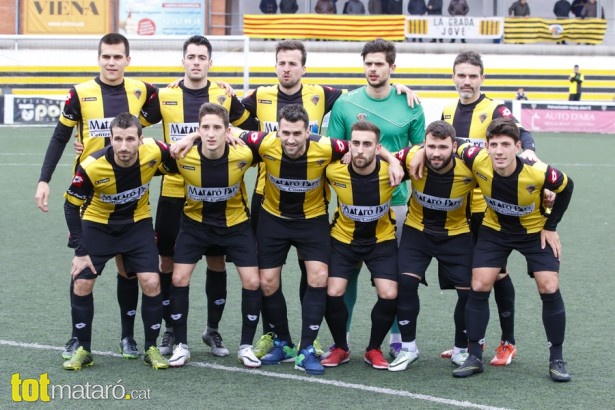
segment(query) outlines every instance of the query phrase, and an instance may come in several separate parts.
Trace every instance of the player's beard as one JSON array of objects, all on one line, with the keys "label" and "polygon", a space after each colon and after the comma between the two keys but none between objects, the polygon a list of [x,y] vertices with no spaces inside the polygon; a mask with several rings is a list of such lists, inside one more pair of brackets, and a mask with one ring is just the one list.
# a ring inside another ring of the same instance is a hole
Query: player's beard
[{"label": "player's beard", "polygon": [[441,165],[437,166],[437,167],[433,165],[432,160],[428,159],[427,160],[427,167],[435,171],[438,171],[447,167],[451,162],[453,158],[452,152],[446,159],[443,159]]}]

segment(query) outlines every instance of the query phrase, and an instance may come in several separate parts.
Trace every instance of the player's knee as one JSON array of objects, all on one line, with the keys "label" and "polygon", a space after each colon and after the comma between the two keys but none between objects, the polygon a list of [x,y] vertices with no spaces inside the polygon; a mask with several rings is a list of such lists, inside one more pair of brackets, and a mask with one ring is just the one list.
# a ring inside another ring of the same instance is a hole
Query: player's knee
[{"label": "player's knee", "polygon": [[559,288],[559,282],[558,278],[557,273],[553,272],[552,274],[535,274],[538,290],[540,294],[550,294],[556,292]]},{"label": "player's knee", "polygon": [[148,296],[157,296],[160,292],[160,282],[158,273],[147,272],[149,273],[139,273],[138,276],[140,286],[143,293]]},{"label": "player's knee", "polygon": [[260,286],[262,290],[264,296],[269,296],[276,292],[278,290],[279,286],[279,281],[276,280],[271,278],[265,278],[261,277],[260,280]]},{"label": "player's knee", "polygon": [[250,290],[257,290],[261,285],[260,279],[259,279],[258,275],[248,275],[247,277],[243,277],[242,280],[242,284],[243,288]]},{"label": "player's knee", "polygon": [[319,269],[313,272],[308,272],[308,284],[309,286],[318,288],[327,286],[328,271],[325,267],[325,269]]},{"label": "player's knee", "polygon": [[94,284],[94,280],[80,279],[78,279],[74,281],[73,288],[73,293],[77,296],[86,296],[92,293],[93,288]]},{"label": "player's knee", "polygon": [[189,286],[190,282],[190,276],[189,274],[185,274],[181,272],[175,271],[172,276],[172,285],[178,287],[184,287]]}]

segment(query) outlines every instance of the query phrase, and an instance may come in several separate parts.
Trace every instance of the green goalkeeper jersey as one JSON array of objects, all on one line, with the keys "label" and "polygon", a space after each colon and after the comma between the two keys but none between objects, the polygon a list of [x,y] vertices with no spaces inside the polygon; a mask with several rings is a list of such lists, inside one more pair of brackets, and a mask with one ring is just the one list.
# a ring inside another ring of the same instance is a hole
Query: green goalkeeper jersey
[{"label": "green goalkeeper jersey", "polygon": [[[352,124],[360,119],[372,122],[378,126],[381,132],[380,142],[384,148],[394,153],[408,146],[421,144],[424,140],[425,122],[423,107],[416,104],[414,108],[408,107],[406,94],[397,95],[395,88],[391,87],[390,95],[383,99],[375,99],[368,96],[365,86],[341,96],[335,103],[332,110],[327,130],[328,136],[341,139],[350,140]],[[408,189],[406,184],[402,183],[394,192],[391,206],[405,205],[408,200]]]}]

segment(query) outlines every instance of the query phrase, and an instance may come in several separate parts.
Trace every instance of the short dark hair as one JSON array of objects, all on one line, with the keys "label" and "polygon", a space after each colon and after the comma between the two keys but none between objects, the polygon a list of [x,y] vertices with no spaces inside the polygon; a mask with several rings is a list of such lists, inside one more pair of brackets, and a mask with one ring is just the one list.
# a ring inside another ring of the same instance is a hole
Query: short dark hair
[{"label": "short dark hair", "polygon": [[360,120],[352,124],[351,129],[351,136],[353,131],[370,131],[374,133],[376,137],[376,142],[379,143],[380,139],[381,131],[377,125],[369,121],[364,120]]},{"label": "short dark hair", "polygon": [[183,47],[183,54],[185,57],[187,49],[190,44],[201,45],[203,45],[207,47],[208,53],[209,58],[211,59],[212,53],[212,46],[208,39],[206,37],[199,35],[193,35],[184,42]]},{"label": "short dark hair", "polygon": [[479,53],[472,51],[465,51],[458,54],[454,61],[453,68],[453,72],[455,72],[455,67],[460,64],[469,64],[475,66],[480,67],[480,74],[483,75],[484,73],[484,67],[481,55]]},{"label": "short dark hair", "polygon": [[496,119],[491,122],[487,129],[486,134],[487,141],[496,136],[508,136],[512,138],[516,144],[520,139],[520,131],[515,120],[511,118],[507,117],[502,117]]},{"label": "short dark hair", "polygon": [[276,49],[276,62],[279,51],[298,50],[301,52],[301,60],[302,66],[306,66],[307,56],[307,52],[304,45],[301,41],[297,40],[284,40],[286,41],[281,41],[277,44]]},{"label": "short dark hair", "polygon": [[366,43],[363,47],[361,55],[364,59],[367,54],[376,53],[380,52],[385,53],[385,59],[388,64],[391,65],[395,64],[396,56],[396,46],[391,42],[380,38],[374,40]]},{"label": "short dark hair", "polygon": [[428,125],[425,131],[425,135],[430,134],[435,138],[444,140],[448,138],[455,142],[456,133],[454,127],[446,121],[438,120],[433,122]]},{"label": "short dark hair", "polygon": [[225,128],[229,128],[229,114],[226,108],[220,105],[213,103],[207,102],[202,104],[199,110],[198,119],[200,125],[202,120],[205,115],[216,115],[222,118]]},{"label": "short dark hair", "polygon": [[137,134],[140,138],[142,135],[142,126],[138,118],[132,114],[128,112],[124,112],[117,115],[111,122],[109,127],[112,137],[114,128],[127,129],[133,126],[137,127]]},{"label": "short dark hair", "polygon": [[101,53],[102,44],[110,45],[123,44],[125,49],[125,56],[130,56],[130,48],[128,39],[124,35],[117,33],[109,33],[104,35],[99,42],[98,49],[98,57]]},{"label": "short dark hair", "polygon": [[289,122],[294,123],[299,121],[303,121],[306,129],[309,127],[309,118],[308,114],[303,105],[299,104],[290,104],[283,107],[279,112],[279,122],[283,119]]}]

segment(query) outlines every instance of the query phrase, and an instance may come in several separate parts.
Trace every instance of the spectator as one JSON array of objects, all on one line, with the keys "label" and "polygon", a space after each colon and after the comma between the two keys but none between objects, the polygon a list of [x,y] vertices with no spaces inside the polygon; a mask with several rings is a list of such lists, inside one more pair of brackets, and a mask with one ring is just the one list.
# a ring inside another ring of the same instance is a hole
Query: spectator
[{"label": "spectator", "polygon": [[[469,7],[466,0],[451,0],[448,9],[449,14],[452,16],[463,16],[467,15],[469,11]],[[466,39],[461,39],[461,43],[466,43]],[[457,40],[451,38],[450,42],[453,43]]]},{"label": "spectator", "polygon": [[388,0],[387,2],[386,9],[386,13],[389,14],[393,15],[398,14],[403,14],[403,0]]},{"label": "spectator", "polygon": [[318,0],[315,7],[315,12],[321,14],[336,14],[335,4],[334,4],[333,0]]},{"label": "spectator", "polygon": [[508,11],[510,17],[529,17],[530,15],[530,8],[528,4],[527,5],[527,0],[519,0],[514,2],[511,6]]},{"label": "spectator", "polygon": [[369,0],[368,3],[368,8],[369,14],[375,15],[382,14],[383,14],[383,8],[381,0]]},{"label": "spectator", "polygon": [[[553,11],[556,17],[556,18],[560,19],[564,18],[568,18],[571,10],[571,6],[569,2],[566,0],[559,0],[555,3]],[[566,44],[566,40],[562,40],[557,42],[557,44]]]},{"label": "spectator", "polygon": [[343,10],[343,14],[358,15],[362,15],[366,13],[364,5],[360,0],[348,0],[345,4]]},{"label": "spectator", "polygon": [[297,0],[281,0],[279,5],[280,13],[291,14],[293,14],[297,12],[299,7],[297,3]]},{"label": "spectator", "polygon": [[[427,6],[427,14],[430,15],[442,15],[442,0],[429,0]],[[432,39],[431,42],[433,43],[439,40],[440,43],[442,43],[444,39]]]},{"label": "spectator", "polygon": [[582,83],[584,80],[584,75],[580,71],[578,65],[574,65],[574,71],[569,77],[570,84],[569,89],[569,101],[580,101],[581,97],[582,89]]},{"label": "spectator", "polygon": [[516,100],[528,100],[528,98],[524,91],[524,88],[520,87],[517,92],[516,96]]},{"label": "spectator", "polygon": [[[598,18],[598,6],[596,2],[596,0],[589,0],[589,2],[584,5],[582,10],[581,13],[581,17],[584,18]],[[599,17],[603,19],[605,18],[604,9],[605,8],[601,7],[601,17]]]},{"label": "spectator", "polygon": [[[407,8],[409,14],[412,15],[425,15],[427,12],[427,7],[425,3],[425,0],[409,0],[409,2]],[[417,40],[416,38],[412,38],[411,42],[416,42]],[[423,43],[423,39],[419,38],[418,41]]]},{"label": "spectator", "polygon": [[573,0],[571,7],[571,11],[575,16],[576,17],[580,18],[582,16],[581,13],[585,5],[586,3],[587,5],[588,0]]},{"label": "spectator", "polygon": [[259,7],[261,11],[265,14],[273,14],[277,13],[278,6],[277,5],[276,0],[261,0]]}]

